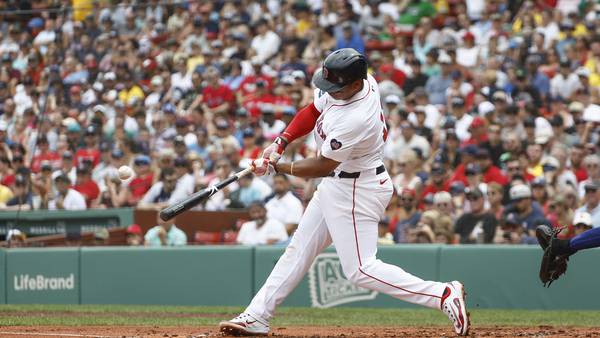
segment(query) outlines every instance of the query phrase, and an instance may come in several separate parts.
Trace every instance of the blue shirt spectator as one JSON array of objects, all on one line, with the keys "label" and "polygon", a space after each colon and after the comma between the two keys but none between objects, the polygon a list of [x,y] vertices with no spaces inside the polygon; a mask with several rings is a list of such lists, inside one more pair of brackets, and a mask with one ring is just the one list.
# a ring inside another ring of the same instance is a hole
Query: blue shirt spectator
[{"label": "blue shirt spectator", "polygon": [[337,38],[336,49],[347,48],[353,48],[361,53],[365,53],[365,47],[364,42],[360,35],[351,23],[347,22],[342,25],[343,32],[342,37]]}]

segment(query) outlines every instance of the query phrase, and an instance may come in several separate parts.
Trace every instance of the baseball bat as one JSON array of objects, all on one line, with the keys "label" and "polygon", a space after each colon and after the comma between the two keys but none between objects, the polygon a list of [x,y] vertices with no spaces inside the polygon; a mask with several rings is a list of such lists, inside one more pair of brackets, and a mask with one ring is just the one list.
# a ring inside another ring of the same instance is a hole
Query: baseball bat
[{"label": "baseball bat", "polygon": [[247,168],[216,184],[199,191],[191,195],[187,198],[160,211],[159,215],[162,220],[166,221],[188,210],[209,198],[228,185],[251,173],[252,171],[252,166]]}]

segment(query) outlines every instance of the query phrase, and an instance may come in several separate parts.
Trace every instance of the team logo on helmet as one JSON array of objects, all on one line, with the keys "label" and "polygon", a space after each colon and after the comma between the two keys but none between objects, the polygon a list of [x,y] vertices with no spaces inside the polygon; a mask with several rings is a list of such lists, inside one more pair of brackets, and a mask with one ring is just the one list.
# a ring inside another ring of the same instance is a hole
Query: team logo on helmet
[{"label": "team logo on helmet", "polygon": [[332,150],[337,150],[341,148],[342,144],[342,143],[335,139],[332,139],[330,143]]}]

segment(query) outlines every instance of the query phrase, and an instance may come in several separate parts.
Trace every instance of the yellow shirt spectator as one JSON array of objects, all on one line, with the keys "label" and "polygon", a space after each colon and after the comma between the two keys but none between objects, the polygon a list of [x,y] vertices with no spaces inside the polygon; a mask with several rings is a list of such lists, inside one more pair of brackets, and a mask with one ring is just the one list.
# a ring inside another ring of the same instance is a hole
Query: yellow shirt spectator
[{"label": "yellow shirt spectator", "polygon": [[[516,18],[512,26],[512,29],[514,33],[520,33],[522,28],[523,22],[521,18],[519,17],[520,18]],[[542,18],[541,14],[534,14],[534,23],[536,27],[539,27],[542,23]]]},{"label": "yellow shirt spectator", "polygon": [[533,167],[528,167],[527,169],[528,173],[534,176],[534,177],[538,177],[542,176],[544,172],[541,164],[538,164]]},{"label": "yellow shirt spectator", "polygon": [[590,85],[596,87],[596,86],[600,86],[600,75],[598,71],[598,67],[600,66],[597,59],[592,57],[585,62],[584,67],[587,68],[590,72],[589,81]]},{"label": "yellow shirt spectator", "polygon": [[13,194],[11,190],[7,187],[3,185],[0,184],[0,203],[5,203],[8,201],[12,198],[13,198]]},{"label": "yellow shirt spectator", "polygon": [[124,89],[120,92],[119,93],[119,100],[120,100],[125,104],[126,104],[134,97],[135,97],[139,100],[143,100],[145,97],[143,90],[138,86],[137,85],[133,85],[129,90],[125,89]]}]

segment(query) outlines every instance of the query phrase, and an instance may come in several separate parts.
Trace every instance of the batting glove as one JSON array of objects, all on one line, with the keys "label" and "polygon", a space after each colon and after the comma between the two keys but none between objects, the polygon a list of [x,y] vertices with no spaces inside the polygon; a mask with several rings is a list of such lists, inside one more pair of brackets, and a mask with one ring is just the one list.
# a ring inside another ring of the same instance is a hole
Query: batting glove
[{"label": "batting glove", "polygon": [[274,164],[278,162],[288,143],[282,137],[277,137],[271,145],[264,149],[262,156],[263,159],[267,159]]},{"label": "batting glove", "polygon": [[261,159],[256,159],[252,161],[251,166],[253,171],[255,175],[259,176],[268,175],[275,173],[275,170],[273,164],[266,158],[259,158]]}]

